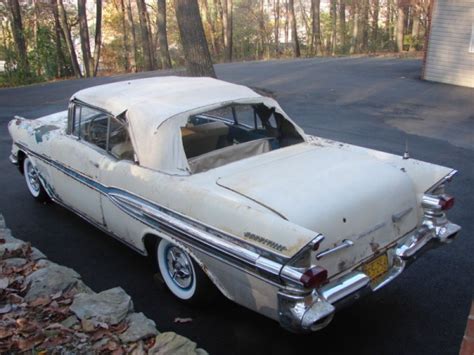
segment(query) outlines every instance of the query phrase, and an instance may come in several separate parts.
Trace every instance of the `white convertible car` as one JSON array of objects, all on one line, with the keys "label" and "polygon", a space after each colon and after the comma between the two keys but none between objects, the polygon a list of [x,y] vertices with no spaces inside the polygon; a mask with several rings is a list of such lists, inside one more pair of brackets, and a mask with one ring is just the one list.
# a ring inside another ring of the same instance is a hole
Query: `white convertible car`
[{"label": "white convertible car", "polygon": [[461,228],[446,219],[446,211],[453,206],[454,199],[445,193],[445,185],[457,171],[450,168],[308,135],[271,98],[263,97],[246,87],[208,78],[162,77],[127,81],[93,87],[78,92],[71,98],[68,110],[33,120],[16,117],[8,124],[13,143],[10,159],[24,175],[30,194],[39,201],[52,200],[70,209],[91,223],[154,261],[169,290],[181,300],[202,301],[215,289],[237,303],[278,321],[284,328],[296,332],[319,330],[330,322],[337,308],[367,292],[378,290],[396,277],[424,250],[449,243]]}]

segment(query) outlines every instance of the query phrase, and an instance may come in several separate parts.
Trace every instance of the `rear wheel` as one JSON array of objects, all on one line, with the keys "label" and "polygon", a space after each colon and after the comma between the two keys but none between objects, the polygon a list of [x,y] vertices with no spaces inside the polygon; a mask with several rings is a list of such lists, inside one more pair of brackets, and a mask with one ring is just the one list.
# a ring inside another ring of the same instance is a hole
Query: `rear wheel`
[{"label": "rear wheel", "polygon": [[38,172],[36,168],[28,157],[26,157],[23,162],[23,170],[25,179],[28,189],[30,193],[34,199],[40,202],[44,202],[49,200],[49,196],[43,187],[39,178]]},{"label": "rear wheel", "polygon": [[188,303],[199,304],[205,304],[215,297],[217,292],[214,286],[207,276],[185,250],[166,240],[161,240],[156,249],[156,253],[159,270],[164,281],[169,290],[179,299]]}]

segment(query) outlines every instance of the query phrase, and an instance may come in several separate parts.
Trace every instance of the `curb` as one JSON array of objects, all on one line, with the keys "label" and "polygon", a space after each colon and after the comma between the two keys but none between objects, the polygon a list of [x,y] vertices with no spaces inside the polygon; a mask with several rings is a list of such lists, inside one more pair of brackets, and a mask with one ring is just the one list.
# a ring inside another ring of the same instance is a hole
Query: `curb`
[{"label": "curb", "polygon": [[90,289],[82,280],[80,275],[72,269],[51,262],[43,253],[28,243],[14,237],[6,226],[4,217],[0,213],[0,353],[15,353],[19,352],[64,354],[69,353],[108,353],[116,355],[128,353],[136,355],[149,354],[208,354],[205,350],[198,348],[196,344],[188,339],[173,332],[160,333],[156,328],[155,322],[141,313],[134,312],[133,302],[130,296],[121,288],[117,287],[97,293]]}]

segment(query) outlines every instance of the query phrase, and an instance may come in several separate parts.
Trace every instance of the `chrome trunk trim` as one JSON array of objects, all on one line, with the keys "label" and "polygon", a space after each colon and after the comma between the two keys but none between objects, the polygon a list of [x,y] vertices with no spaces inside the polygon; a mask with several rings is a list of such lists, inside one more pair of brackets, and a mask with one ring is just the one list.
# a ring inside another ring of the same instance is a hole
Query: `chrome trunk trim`
[{"label": "chrome trunk trim", "polygon": [[316,259],[318,260],[328,255],[332,254],[341,250],[344,249],[348,248],[354,245],[354,242],[348,239],[345,239],[338,245],[334,247],[321,252],[316,255]]}]

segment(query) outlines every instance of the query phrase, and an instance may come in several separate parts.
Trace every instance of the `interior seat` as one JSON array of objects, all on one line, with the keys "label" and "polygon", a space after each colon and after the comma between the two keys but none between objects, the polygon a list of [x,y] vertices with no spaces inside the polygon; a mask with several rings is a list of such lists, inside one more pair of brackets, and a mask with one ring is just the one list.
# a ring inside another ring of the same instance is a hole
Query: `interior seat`
[{"label": "interior seat", "polygon": [[112,155],[121,160],[133,160],[134,158],[134,151],[132,143],[128,140],[127,141],[120,143],[117,144],[112,147],[110,151]]},{"label": "interior seat", "polygon": [[188,162],[191,172],[196,173],[202,172],[236,161],[261,154],[266,152],[271,151],[271,142],[272,138],[263,138],[261,139],[255,140],[226,147],[221,149],[215,150],[199,156],[189,159]]},{"label": "interior seat", "polygon": [[228,136],[229,129],[227,125],[221,122],[211,122],[194,126],[188,126],[181,129],[183,145],[186,155],[188,159],[194,157],[207,153],[216,149],[220,138]]}]

